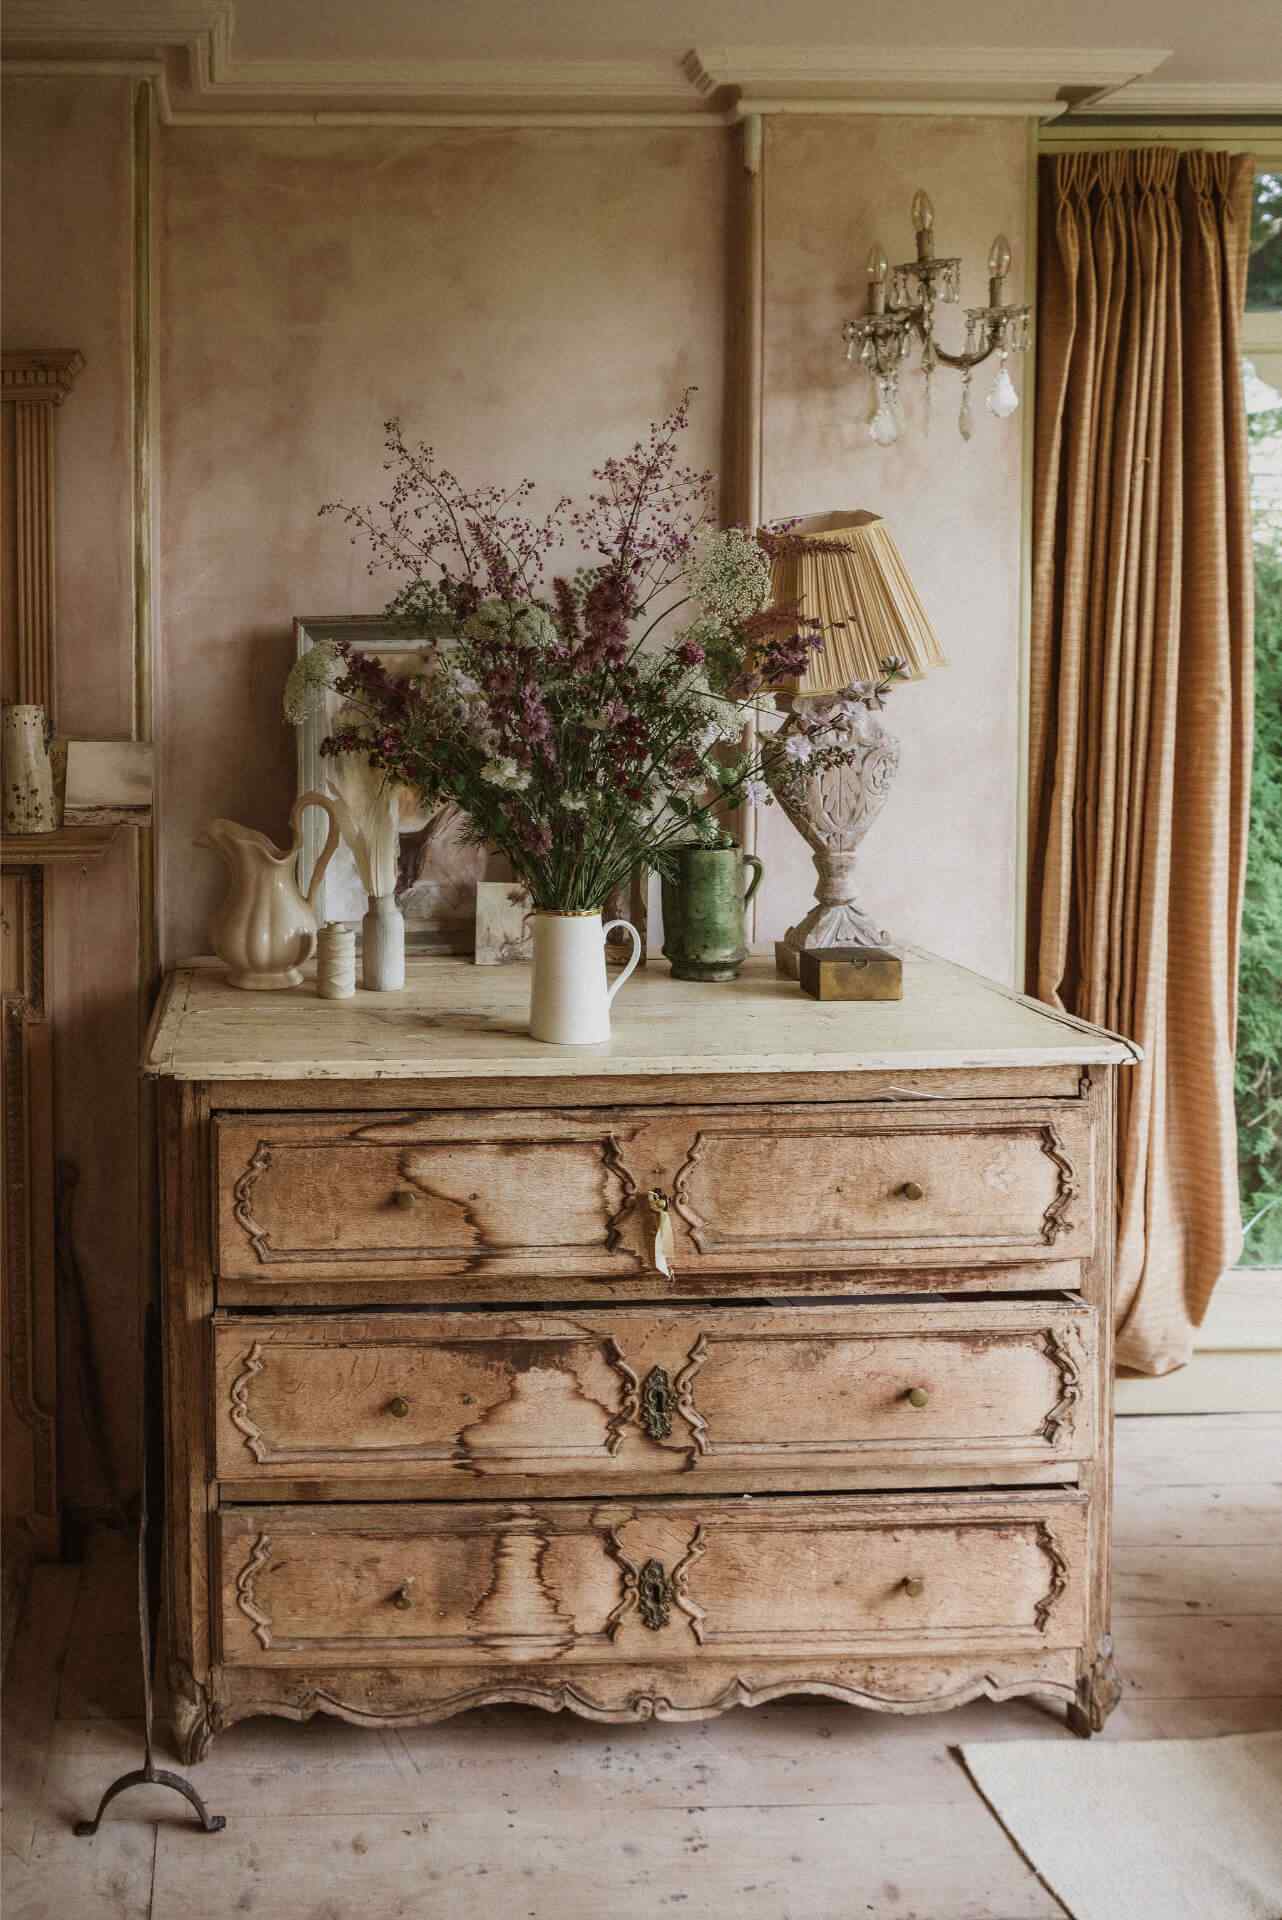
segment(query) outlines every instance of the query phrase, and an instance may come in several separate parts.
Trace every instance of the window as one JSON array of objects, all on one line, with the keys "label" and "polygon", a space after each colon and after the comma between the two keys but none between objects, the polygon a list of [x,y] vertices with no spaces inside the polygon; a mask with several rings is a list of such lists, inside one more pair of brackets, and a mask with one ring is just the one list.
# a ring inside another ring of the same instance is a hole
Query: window
[{"label": "window", "polygon": [[1259,166],[1255,177],[1252,218],[1251,252],[1246,293],[1247,313],[1282,313],[1282,173]]},{"label": "window", "polygon": [[1255,557],[1255,741],[1248,862],[1239,977],[1239,1033],[1236,1075],[1240,1184],[1245,1232],[1242,1265],[1282,1268],[1282,171],[1259,167],[1256,174],[1244,342],[1245,401],[1247,406]]}]

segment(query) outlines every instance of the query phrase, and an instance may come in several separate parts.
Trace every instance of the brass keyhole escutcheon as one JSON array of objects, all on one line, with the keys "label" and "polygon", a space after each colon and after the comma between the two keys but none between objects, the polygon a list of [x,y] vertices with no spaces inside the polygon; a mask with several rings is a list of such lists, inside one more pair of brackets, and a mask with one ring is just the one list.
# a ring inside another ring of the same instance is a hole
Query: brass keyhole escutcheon
[{"label": "brass keyhole escutcheon", "polygon": [[917,1409],[923,1408],[927,1405],[929,1397],[927,1390],[919,1386],[914,1386],[907,1391],[906,1397],[910,1405]]},{"label": "brass keyhole escutcheon", "polygon": [[410,1402],[404,1397],[398,1394],[389,1401],[387,1410],[392,1416],[400,1418],[406,1417],[410,1411]]},{"label": "brass keyhole escutcheon", "polygon": [[924,1591],[924,1580],[919,1577],[907,1576],[902,1583],[903,1589],[908,1596],[912,1598],[920,1597]]},{"label": "brass keyhole escutcheon", "polygon": [[637,1606],[643,1626],[657,1632],[667,1626],[670,1618],[670,1587],[664,1567],[660,1561],[652,1558],[643,1564],[637,1579]]},{"label": "brass keyhole escutcheon", "polygon": [[410,1210],[417,1204],[419,1196],[413,1189],[404,1187],[396,1190],[393,1197],[395,1206],[402,1210]]},{"label": "brass keyhole escutcheon", "polygon": [[902,1183],[898,1191],[901,1196],[911,1201],[921,1200],[924,1196],[924,1190],[917,1182],[910,1180]]},{"label": "brass keyhole escutcheon", "polygon": [[651,1439],[658,1441],[667,1439],[671,1435],[675,1395],[669,1375],[662,1366],[656,1365],[646,1376],[641,1389],[639,1415],[641,1425]]},{"label": "brass keyhole escutcheon", "polygon": [[411,1609],[413,1605],[413,1599],[411,1590],[414,1583],[412,1579],[407,1579],[398,1588],[392,1596],[392,1603],[399,1610],[405,1611]]}]

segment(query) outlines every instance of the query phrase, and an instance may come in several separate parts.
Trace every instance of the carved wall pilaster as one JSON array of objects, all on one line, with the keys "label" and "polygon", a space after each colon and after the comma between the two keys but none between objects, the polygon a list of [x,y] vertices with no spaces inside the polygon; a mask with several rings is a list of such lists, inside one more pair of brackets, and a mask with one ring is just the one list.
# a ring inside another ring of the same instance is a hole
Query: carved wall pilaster
[{"label": "carved wall pilaster", "polygon": [[9,504],[5,517],[3,695],[7,701],[41,704],[52,719],[55,696],[54,647],[55,618],[54,417],[85,362],[75,349],[5,351],[0,391],[4,414],[4,491]]}]

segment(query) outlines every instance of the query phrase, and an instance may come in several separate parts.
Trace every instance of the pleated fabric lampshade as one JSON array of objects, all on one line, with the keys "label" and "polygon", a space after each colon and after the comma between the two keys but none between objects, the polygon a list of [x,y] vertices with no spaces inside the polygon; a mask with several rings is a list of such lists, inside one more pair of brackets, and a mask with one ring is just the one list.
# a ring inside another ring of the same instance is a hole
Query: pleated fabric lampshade
[{"label": "pleated fabric lampshade", "polygon": [[883,520],[869,511],[825,513],[796,521],[773,566],[773,590],[776,603],[799,603],[801,615],[821,623],[824,645],[794,691],[802,694],[835,692],[858,680],[877,680],[888,657],[903,660],[908,678],[920,678],[927,670],[947,663],[901,555]]}]

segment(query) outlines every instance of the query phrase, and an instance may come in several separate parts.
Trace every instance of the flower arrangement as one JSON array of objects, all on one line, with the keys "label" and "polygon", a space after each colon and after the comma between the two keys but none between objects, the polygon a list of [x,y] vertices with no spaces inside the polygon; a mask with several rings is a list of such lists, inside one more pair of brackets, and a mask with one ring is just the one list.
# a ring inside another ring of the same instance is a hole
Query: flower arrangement
[{"label": "flower arrangement", "polygon": [[[771,690],[796,679],[821,641],[794,608],[770,608],[772,539],[713,525],[713,477],[681,463],[680,444],[689,419],[690,393],[626,455],[603,462],[581,507],[562,498],[543,521],[528,516],[533,484],[469,489],[424,446],[407,444],[396,421],[387,425],[388,496],[371,508],[327,504],[371,550],[370,571],[386,568],[402,577],[387,612],[424,638],[419,668],[405,675],[338,644],[315,648],[297,663],[287,688],[286,715],[298,721],[321,700],[341,702],[322,753],[361,758],[390,791],[409,789],[424,808],[454,802],[477,839],[504,853],[540,911],[591,913],[640,865],[657,866],[677,844],[721,844],[728,807],[769,800],[766,774],[776,788],[844,755],[838,737],[806,736],[808,747],[749,734],[746,724]],[[568,536],[594,558],[576,572],[545,577],[549,556]]]}]

